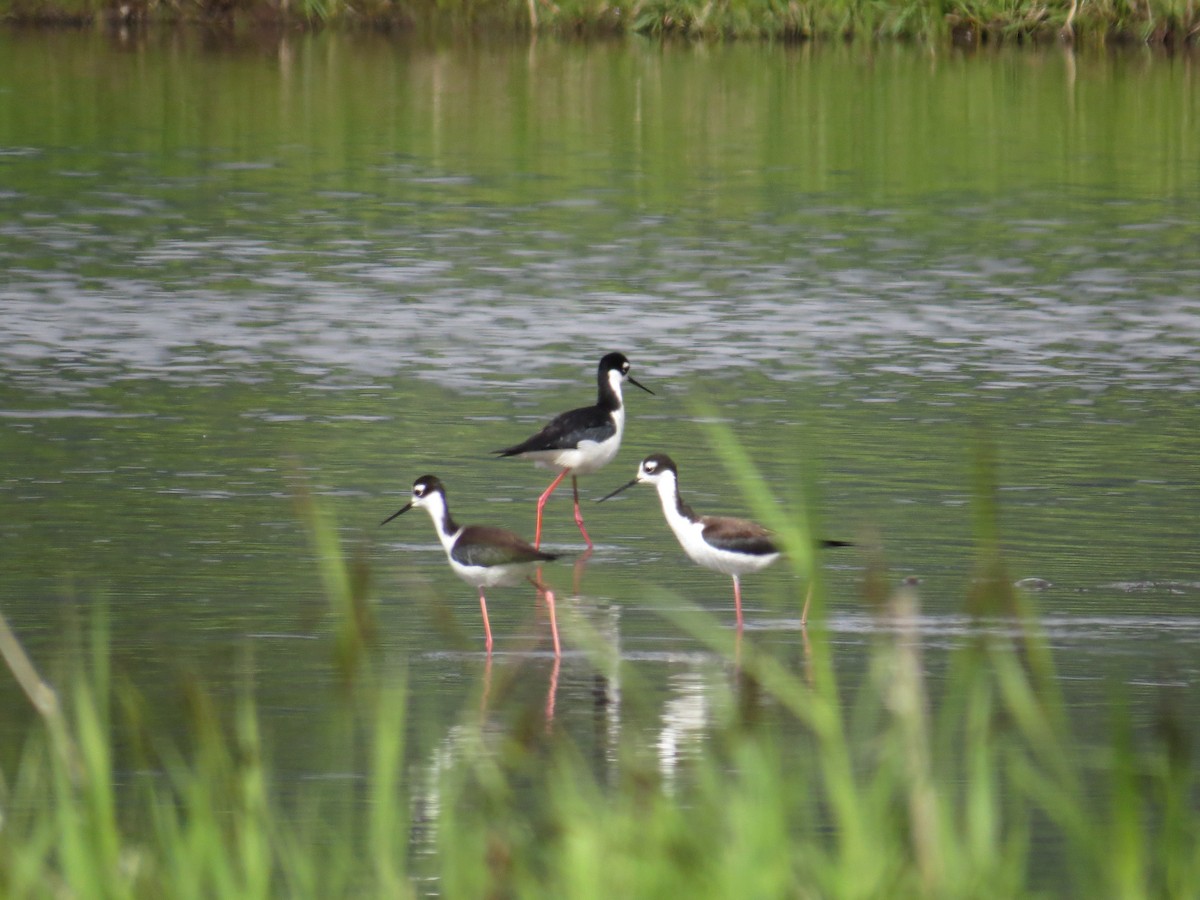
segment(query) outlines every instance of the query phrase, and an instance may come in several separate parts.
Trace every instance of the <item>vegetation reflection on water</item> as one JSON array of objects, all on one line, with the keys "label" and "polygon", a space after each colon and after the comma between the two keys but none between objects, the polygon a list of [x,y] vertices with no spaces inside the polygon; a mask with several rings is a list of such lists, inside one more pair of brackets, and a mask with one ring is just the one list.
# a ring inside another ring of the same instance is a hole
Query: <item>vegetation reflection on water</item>
[{"label": "vegetation reflection on water", "polygon": [[[747,513],[746,501],[714,454],[697,397],[735,431],[783,509],[811,508],[825,534],[883,546],[894,580],[920,578],[919,634],[931,676],[978,628],[961,610],[973,576],[969,457],[981,439],[998,447],[1002,529],[1014,577],[1049,581],[1039,597],[1071,707],[1085,734],[1102,735],[1114,683],[1133,699],[1135,718],[1160,684],[1184,684],[1195,721],[1200,582],[1194,563],[1200,291],[1195,75],[1185,60],[1040,52],[931,58],[902,47],[861,56],[840,49],[615,45],[429,48],[325,35],[286,39],[271,53],[208,54],[185,40],[113,54],[96,35],[0,36],[0,146],[5,170],[0,404],[5,610],[36,654],[57,649],[64,602],[109,598],[116,664],[181,731],[175,700],[185,672],[230,692],[242,645],[254,644],[255,682],[282,773],[314,778],[346,770],[342,748],[312,740],[312,723],[340,702],[325,597],[292,500],[297,479],[321,501],[371,580],[382,656],[407,662],[412,756],[434,766],[464,712],[482,701],[510,722],[549,718],[602,765],[629,739],[654,748],[666,781],[730,694],[726,664],[668,621],[673,596],[730,620],[728,581],[686,563],[649,495],[628,496],[586,511],[597,551],[576,570],[569,559],[582,551],[563,497],[548,506],[548,542],[569,557],[545,572],[575,618],[612,637],[611,671],[575,649],[555,666],[531,590],[498,593],[492,618],[499,651],[490,671],[481,652],[475,597],[453,577],[425,522],[383,535],[374,529],[417,476],[433,471],[451,485],[462,520],[499,523],[529,537],[543,472],[485,458],[561,410],[590,401],[598,354],[618,348],[658,397],[630,397],[627,444],[611,467],[583,481],[586,503],[631,478],[641,455],[664,450],[680,460],[689,499],[706,512]],[[863,553],[827,557],[828,639],[848,685],[859,682],[871,636],[894,627],[862,608]],[[798,578],[781,568],[746,579],[747,638],[802,668]],[[30,722],[13,686],[0,687],[10,739]]]}]

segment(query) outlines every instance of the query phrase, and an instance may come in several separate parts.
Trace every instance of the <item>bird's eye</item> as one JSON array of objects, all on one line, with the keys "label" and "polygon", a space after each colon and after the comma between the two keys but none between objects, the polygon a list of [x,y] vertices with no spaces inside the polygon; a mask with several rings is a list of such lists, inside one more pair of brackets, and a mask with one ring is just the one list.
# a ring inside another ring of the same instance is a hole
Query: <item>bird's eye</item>
[{"label": "bird's eye", "polygon": [[644,467],[648,473],[653,473],[657,468],[657,463],[647,463]]}]

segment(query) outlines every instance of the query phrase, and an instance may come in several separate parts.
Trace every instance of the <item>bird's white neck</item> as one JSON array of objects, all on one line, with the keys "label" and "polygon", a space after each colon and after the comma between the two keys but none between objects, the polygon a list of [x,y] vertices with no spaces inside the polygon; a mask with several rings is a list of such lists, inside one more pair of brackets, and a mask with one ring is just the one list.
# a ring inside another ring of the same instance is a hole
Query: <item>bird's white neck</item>
[{"label": "bird's white neck", "polygon": [[665,518],[672,530],[678,537],[692,529],[693,521],[685,512],[686,506],[680,501],[677,479],[673,472],[668,471],[659,478],[655,484]]},{"label": "bird's white neck", "polygon": [[463,528],[456,525],[450,515],[447,503],[443,494],[439,491],[430,494],[421,504],[432,520],[439,539],[444,548],[448,553]]},{"label": "bird's white neck", "polygon": [[601,406],[606,408],[615,413],[623,411],[623,399],[622,388],[623,376],[619,370],[611,369],[606,373],[607,383],[602,385],[599,401]]},{"label": "bird's white neck", "polygon": [[612,392],[617,398],[618,403],[622,402],[623,394],[622,388],[623,380],[623,376],[618,370],[614,369],[609,371],[608,376],[609,385]]},{"label": "bird's white neck", "polygon": [[625,420],[625,411],[623,405],[619,405],[609,413],[611,417],[614,425],[616,437],[618,442],[622,439]]}]

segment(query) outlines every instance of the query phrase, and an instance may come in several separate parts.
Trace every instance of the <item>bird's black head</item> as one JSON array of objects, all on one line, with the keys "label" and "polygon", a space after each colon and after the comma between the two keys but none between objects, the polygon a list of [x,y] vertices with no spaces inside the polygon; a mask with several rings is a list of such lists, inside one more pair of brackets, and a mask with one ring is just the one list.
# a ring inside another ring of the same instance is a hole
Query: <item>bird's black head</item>
[{"label": "bird's black head", "polygon": [[640,462],[636,476],[630,481],[596,502],[602,502],[611,498],[637,484],[650,484],[657,485],[669,472],[677,477],[677,469],[670,457],[664,454],[651,454]]},{"label": "bird's black head", "polygon": [[431,497],[440,494],[443,510],[445,506],[445,489],[440,479],[432,475],[428,475],[418,478],[413,484],[410,500],[400,509],[384,520],[379,524],[384,525],[415,507],[425,506]]},{"label": "bird's black head", "polygon": [[[598,369],[598,378],[603,392],[610,373],[615,372],[619,375],[621,380],[627,380],[632,384],[648,393],[654,393],[629,375],[631,367],[630,362],[624,354],[617,352],[610,352],[601,358]],[[617,390],[616,383],[613,383],[613,391]]]},{"label": "bird's black head", "polygon": [[656,453],[643,458],[639,468],[639,480],[645,475],[645,480],[654,480],[668,472],[677,474],[677,467],[673,460],[666,454]]},{"label": "bird's black head", "polygon": [[630,370],[630,362],[624,354],[617,352],[611,352],[603,356],[599,364],[599,371],[602,376],[610,371],[615,370],[619,371],[622,376],[627,376]]},{"label": "bird's black head", "polygon": [[426,475],[419,478],[413,483],[412,492],[413,500],[418,501],[435,492],[440,492],[445,494],[445,489],[443,484],[438,477],[431,475]]}]

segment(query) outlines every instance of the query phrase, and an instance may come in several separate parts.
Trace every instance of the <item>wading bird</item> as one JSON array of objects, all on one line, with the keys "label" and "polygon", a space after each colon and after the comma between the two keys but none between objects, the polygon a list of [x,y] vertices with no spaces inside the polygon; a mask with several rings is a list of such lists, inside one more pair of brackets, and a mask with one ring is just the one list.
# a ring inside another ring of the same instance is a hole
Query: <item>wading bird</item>
[{"label": "wading bird", "polygon": [[617,453],[623,436],[625,417],[622,394],[622,383],[625,379],[648,393],[654,393],[629,376],[630,363],[622,353],[607,353],[600,361],[597,374],[598,395],[597,404],[568,411],[557,416],[538,432],[521,443],[505,449],[494,451],[500,457],[518,456],[534,460],[538,464],[562,470],[538,500],[534,547],[540,547],[543,509],[549,497],[568,473],[572,477],[575,521],[589,549],[594,546],[584,526],[579,504],[577,476],[593,473],[609,463]]},{"label": "wading bird", "polygon": [[409,502],[381,523],[381,527],[415,506],[424,508],[429,514],[452,569],[460,578],[478,589],[488,655],[492,652],[493,640],[489,622],[484,587],[513,586],[527,580],[545,597],[548,607],[556,658],[561,656],[559,637],[556,622],[553,592],[530,573],[538,563],[556,559],[558,555],[541,551],[510,531],[495,527],[479,525],[460,526],[452,518],[447,502],[445,486],[435,475],[425,475],[414,482]]},{"label": "wading bird", "polygon": [[[606,500],[639,483],[650,484],[656,487],[667,522],[686,554],[695,562],[710,569],[733,576],[737,629],[743,628],[739,579],[741,575],[760,571],[778,560],[782,553],[772,539],[769,531],[755,522],[734,517],[697,515],[681,498],[678,486],[678,468],[672,459],[664,454],[652,454],[641,461],[636,477],[599,501]],[[822,541],[821,545],[826,547],[847,546],[845,541]],[[803,609],[801,625],[806,625],[811,591]]]}]

